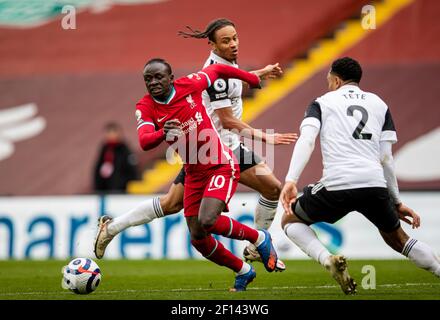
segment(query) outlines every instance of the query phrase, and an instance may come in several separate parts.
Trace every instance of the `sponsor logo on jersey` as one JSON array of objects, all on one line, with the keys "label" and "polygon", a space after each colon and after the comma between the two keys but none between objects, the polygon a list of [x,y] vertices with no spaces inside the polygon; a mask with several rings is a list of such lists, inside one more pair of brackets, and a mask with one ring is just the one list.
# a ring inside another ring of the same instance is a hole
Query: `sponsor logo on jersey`
[{"label": "sponsor logo on jersey", "polygon": [[180,127],[183,132],[183,134],[186,134],[191,131],[197,128],[197,126],[201,124],[203,122],[203,118],[201,113],[199,112],[197,112],[195,116],[196,117],[195,121],[193,117],[192,117],[188,120],[182,123]]},{"label": "sponsor logo on jersey", "polygon": [[190,93],[186,98],[186,100],[190,106],[191,110],[192,109],[197,105],[193,99]]},{"label": "sponsor logo on jersey", "polygon": [[218,79],[214,81],[213,85],[214,89],[218,92],[221,92],[225,90],[226,88],[226,81],[223,79]]},{"label": "sponsor logo on jersey", "polygon": [[162,117],[157,119],[157,120],[159,123],[163,121],[168,115],[166,115]]},{"label": "sponsor logo on jersey", "polygon": [[201,80],[201,79],[200,75],[196,73],[191,73],[193,74],[190,74],[186,77],[190,79],[195,78],[197,80]]}]

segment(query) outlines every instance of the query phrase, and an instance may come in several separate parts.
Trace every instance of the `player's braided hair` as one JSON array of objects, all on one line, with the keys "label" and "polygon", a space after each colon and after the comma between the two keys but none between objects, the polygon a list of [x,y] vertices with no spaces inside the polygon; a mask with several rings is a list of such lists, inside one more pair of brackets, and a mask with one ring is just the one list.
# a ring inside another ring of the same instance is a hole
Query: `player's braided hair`
[{"label": "player's braided hair", "polygon": [[170,64],[165,60],[161,58],[153,58],[146,62],[146,63],[143,70],[145,70],[146,66],[147,66],[153,63],[160,63],[166,66],[170,75],[172,74],[172,69]]},{"label": "player's braided hair", "polygon": [[229,20],[224,18],[220,18],[212,21],[208,24],[206,28],[203,32],[201,31],[192,29],[189,25],[185,27],[190,30],[190,33],[182,31],[178,31],[178,35],[182,36],[185,38],[194,38],[198,39],[207,38],[211,41],[215,42],[215,32],[220,29],[226,26],[231,26],[235,27],[234,23],[233,22]]},{"label": "player's braided hair", "polygon": [[358,83],[360,82],[362,75],[362,69],[359,63],[355,60],[349,57],[345,57],[338,59],[333,62],[331,68],[331,73],[333,73],[339,77],[344,81],[352,81]]}]

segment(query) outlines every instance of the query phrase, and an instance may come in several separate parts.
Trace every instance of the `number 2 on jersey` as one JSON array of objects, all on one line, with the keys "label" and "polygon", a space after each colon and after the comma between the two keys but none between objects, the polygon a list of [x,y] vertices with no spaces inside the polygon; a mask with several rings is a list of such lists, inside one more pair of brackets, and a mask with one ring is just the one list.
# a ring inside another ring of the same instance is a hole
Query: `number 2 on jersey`
[{"label": "number 2 on jersey", "polygon": [[368,120],[368,114],[367,110],[363,107],[358,105],[352,105],[347,108],[347,116],[354,116],[354,111],[358,111],[362,113],[362,117],[358,125],[354,131],[352,135],[355,139],[370,140],[371,140],[372,136],[372,134],[363,132],[362,131],[366,124]]}]

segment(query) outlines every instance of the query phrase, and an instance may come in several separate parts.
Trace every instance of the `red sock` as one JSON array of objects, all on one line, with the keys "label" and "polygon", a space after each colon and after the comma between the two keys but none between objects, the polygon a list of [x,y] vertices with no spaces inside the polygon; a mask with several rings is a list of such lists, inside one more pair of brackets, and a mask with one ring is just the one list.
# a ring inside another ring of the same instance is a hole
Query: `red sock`
[{"label": "red sock", "polygon": [[258,231],[226,216],[220,215],[214,225],[209,228],[208,232],[221,235],[229,238],[241,240],[247,240],[252,243],[256,242],[258,238]]},{"label": "red sock", "polygon": [[241,260],[224,247],[222,243],[213,238],[211,234],[205,238],[198,240],[191,240],[192,245],[206,258],[221,266],[225,266],[231,269],[236,272],[240,271],[243,265],[243,261]]}]

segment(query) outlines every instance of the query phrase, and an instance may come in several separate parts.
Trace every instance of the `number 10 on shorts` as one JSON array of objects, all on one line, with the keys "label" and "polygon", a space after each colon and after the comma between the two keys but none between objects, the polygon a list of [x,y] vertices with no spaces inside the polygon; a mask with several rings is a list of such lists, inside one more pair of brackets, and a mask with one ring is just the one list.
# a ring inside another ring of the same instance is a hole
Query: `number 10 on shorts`
[{"label": "number 10 on shorts", "polygon": [[222,175],[214,175],[211,179],[211,180],[209,184],[208,191],[211,191],[220,189],[224,187],[226,180],[224,176]]}]

